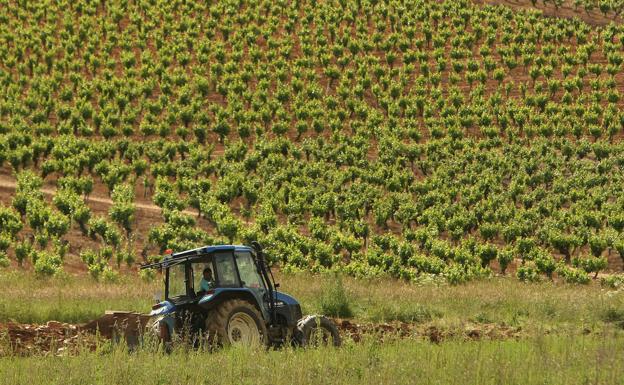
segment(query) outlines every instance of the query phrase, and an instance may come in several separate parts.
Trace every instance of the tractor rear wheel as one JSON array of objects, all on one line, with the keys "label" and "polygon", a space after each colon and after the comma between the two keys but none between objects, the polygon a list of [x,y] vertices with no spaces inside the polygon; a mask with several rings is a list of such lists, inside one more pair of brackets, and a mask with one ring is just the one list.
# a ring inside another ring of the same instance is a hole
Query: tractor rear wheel
[{"label": "tractor rear wheel", "polygon": [[333,321],[324,316],[314,315],[310,315],[299,320],[295,332],[296,341],[300,346],[305,347],[332,346],[339,347],[341,344],[341,338],[337,327]]},{"label": "tractor rear wheel", "polygon": [[206,329],[211,342],[215,342],[223,346],[233,345],[250,346],[257,346],[266,345],[267,341],[267,328],[261,314],[255,306],[247,301],[234,299],[223,302],[209,314],[206,320]]}]

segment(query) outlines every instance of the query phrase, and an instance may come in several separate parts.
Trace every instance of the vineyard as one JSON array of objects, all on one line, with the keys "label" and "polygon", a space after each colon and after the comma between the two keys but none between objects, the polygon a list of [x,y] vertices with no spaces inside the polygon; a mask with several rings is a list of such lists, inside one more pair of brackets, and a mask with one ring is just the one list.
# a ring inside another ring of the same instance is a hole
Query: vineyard
[{"label": "vineyard", "polygon": [[[166,249],[182,250],[206,244],[262,242],[284,271],[338,271],[355,276],[389,276],[412,281],[433,275],[455,284],[496,273],[513,274],[525,282],[557,278],[570,283],[586,283],[601,272],[622,270],[624,255],[624,40],[623,1],[561,0],[524,2],[521,9],[464,0],[398,0],[278,1],[48,0],[36,2],[1,0],[0,19],[0,266],[32,268],[38,275],[54,275],[70,267],[88,271],[95,279],[115,281],[121,270],[155,258]],[[579,17],[545,17],[560,8]],[[595,13],[603,23],[586,22]]]}]

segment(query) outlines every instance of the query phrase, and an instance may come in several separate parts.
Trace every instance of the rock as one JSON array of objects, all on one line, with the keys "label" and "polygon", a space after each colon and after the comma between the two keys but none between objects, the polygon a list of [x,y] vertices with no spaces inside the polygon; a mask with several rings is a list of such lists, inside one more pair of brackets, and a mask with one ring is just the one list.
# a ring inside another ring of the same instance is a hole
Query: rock
[{"label": "rock", "polygon": [[59,329],[63,329],[65,325],[63,323],[56,321],[49,321],[46,323],[46,327],[47,327],[50,329],[54,329],[58,330]]},{"label": "rock", "polygon": [[481,335],[481,331],[479,329],[473,328],[471,328],[466,330],[466,334],[469,338],[474,339],[479,339]]}]

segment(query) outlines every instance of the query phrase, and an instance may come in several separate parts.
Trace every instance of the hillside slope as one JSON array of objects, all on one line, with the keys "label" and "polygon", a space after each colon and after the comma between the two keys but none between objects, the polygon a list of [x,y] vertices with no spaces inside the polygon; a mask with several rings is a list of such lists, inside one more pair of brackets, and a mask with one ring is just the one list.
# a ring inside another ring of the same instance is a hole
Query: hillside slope
[{"label": "hillside slope", "polygon": [[[620,23],[587,23],[576,18],[550,18],[538,11],[457,1],[334,1],[322,2],[222,1],[213,3],[151,0],[111,2],[81,1],[8,2],[0,10],[0,161],[17,188],[2,192],[0,262],[22,260],[44,275],[61,269],[63,255],[81,260],[96,277],[114,260],[130,263],[168,248],[179,249],[208,243],[259,240],[268,245],[273,259],[290,269],[339,269],[355,275],[387,274],[412,279],[424,274],[441,274],[454,283],[489,273],[491,266],[500,271],[516,259],[523,267],[517,272],[523,280],[555,273],[570,281],[588,281],[588,274],[620,266],[624,251],[623,143],[624,29]],[[111,206],[98,208],[91,196],[110,197]],[[41,193],[43,186],[56,185],[53,200]],[[152,203],[160,209],[159,217],[145,216]]]}]

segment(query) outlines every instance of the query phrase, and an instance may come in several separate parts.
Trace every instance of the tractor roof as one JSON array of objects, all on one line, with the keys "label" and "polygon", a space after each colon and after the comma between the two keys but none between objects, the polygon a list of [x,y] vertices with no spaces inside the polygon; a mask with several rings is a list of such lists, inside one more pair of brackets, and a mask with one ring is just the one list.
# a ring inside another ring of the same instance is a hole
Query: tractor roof
[{"label": "tractor roof", "polygon": [[199,248],[178,252],[171,254],[171,258],[189,257],[196,255],[203,255],[218,251],[252,251],[252,248],[247,246],[241,245],[214,245],[210,246],[204,246]]},{"label": "tractor roof", "polygon": [[139,268],[143,269],[147,268],[166,267],[174,265],[184,261],[192,260],[196,257],[204,256],[213,252],[226,251],[244,251],[253,252],[252,247],[241,245],[214,245],[210,246],[205,246],[198,248],[174,253],[164,258],[159,262],[143,265]]}]

